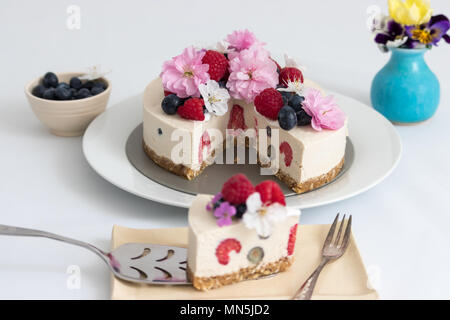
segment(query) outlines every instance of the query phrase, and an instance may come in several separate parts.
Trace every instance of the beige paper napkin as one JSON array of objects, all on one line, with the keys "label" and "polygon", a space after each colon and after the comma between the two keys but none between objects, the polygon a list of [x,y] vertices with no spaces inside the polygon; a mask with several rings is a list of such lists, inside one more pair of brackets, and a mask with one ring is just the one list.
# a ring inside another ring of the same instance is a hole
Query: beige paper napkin
[{"label": "beige paper napkin", "polygon": [[[256,280],[246,281],[205,292],[199,291],[188,285],[184,286],[156,285],[142,285],[126,282],[112,277],[111,299],[161,299],[165,300],[178,299],[290,299],[312,272],[320,261],[321,248],[330,226],[326,225],[299,225],[295,254],[295,261],[289,269],[271,278]],[[353,237],[345,254],[338,260],[326,266],[318,279],[313,299],[378,299],[378,293],[368,286],[368,277]],[[112,234],[112,249],[126,243],[139,242],[187,247],[187,228],[155,229],[146,230],[132,229],[118,226],[114,226]]]}]

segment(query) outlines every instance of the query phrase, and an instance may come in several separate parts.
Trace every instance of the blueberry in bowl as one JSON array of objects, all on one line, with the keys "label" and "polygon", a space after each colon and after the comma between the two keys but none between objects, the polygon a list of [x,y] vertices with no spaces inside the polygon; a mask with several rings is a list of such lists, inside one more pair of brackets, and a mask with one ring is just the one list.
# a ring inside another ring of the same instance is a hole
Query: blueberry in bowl
[{"label": "blueberry in bowl", "polygon": [[60,136],[81,136],[90,122],[98,115],[104,111],[107,105],[111,90],[111,84],[105,77],[93,80],[82,80],[84,74],[80,72],[62,73],[47,72],[42,76],[30,82],[25,88],[25,93],[32,109],[40,121],[49,128],[51,133]]}]

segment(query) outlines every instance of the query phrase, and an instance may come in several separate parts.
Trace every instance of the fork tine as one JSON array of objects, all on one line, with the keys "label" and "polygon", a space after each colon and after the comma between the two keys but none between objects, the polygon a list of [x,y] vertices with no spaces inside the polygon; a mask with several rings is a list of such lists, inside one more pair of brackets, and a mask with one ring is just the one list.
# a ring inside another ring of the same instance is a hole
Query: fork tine
[{"label": "fork tine", "polygon": [[338,213],[333,222],[333,223],[330,228],[328,234],[324,243],[324,248],[330,245],[333,238],[334,234],[338,219],[339,219],[339,213]]},{"label": "fork tine", "polygon": [[344,235],[343,240],[341,245],[341,249],[342,247],[344,251],[348,245],[351,232],[352,216],[351,214],[348,220],[346,229]]},{"label": "fork tine", "polygon": [[344,214],[343,218],[342,218],[338,232],[338,233],[334,242],[334,245],[338,246],[339,242],[343,228],[344,222],[345,224],[345,219],[346,215]]}]

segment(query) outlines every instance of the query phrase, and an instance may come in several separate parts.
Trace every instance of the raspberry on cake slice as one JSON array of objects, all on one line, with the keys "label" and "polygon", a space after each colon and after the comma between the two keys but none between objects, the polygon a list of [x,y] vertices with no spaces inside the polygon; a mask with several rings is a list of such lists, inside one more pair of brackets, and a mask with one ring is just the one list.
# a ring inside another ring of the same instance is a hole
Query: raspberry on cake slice
[{"label": "raspberry on cake slice", "polygon": [[189,232],[187,270],[189,278],[192,282],[194,287],[199,290],[208,290],[249,279],[253,279],[284,271],[292,264],[295,246],[300,210],[287,207],[283,192],[277,183],[268,180],[254,186],[244,174],[237,174],[228,179],[223,185],[222,190],[214,196],[206,195],[197,195],[189,211]]}]

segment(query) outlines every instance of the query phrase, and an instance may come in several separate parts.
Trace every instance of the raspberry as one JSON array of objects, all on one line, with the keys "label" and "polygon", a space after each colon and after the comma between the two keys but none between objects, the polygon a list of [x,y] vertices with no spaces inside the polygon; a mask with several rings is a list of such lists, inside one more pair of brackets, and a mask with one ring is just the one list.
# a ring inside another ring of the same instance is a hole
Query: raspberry
[{"label": "raspberry", "polygon": [[164,96],[169,96],[167,95],[174,94],[172,92],[165,90],[164,91]]},{"label": "raspberry", "polygon": [[247,127],[245,123],[244,115],[244,111],[242,107],[238,105],[233,105],[233,107],[231,111],[229,121],[227,127],[227,129],[231,129],[235,130],[240,129],[244,130],[248,128]]},{"label": "raspberry", "polygon": [[178,108],[177,113],[182,117],[186,119],[196,120],[203,121],[205,118],[203,111],[204,102],[203,99],[197,98],[191,98],[187,100],[186,100],[183,105]]},{"label": "raspberry", "polygon": [[274,203],[279,203],[282,205],[286,205],[285,200],[284,194],[279,186],[276,182],[269,180],[267,180],[262,182],[255,187],[255,191],[260,193],[262,203],[266,205],[270,205]]},{"label": "raspberry", "polygon": [[281,143],[279,147],[280,151],[280,153],[284,154],[284,162],[287,168],[288,167],[291,165],[293,154],[291,146],[285,141]]},{"label": "raspberry", "polygon": [[287,249],[288,253],[288,255],[292,255],[294,253],[296,238],[296,236],[298,224],[296,224],[290,228],[290,232],[289,237]]},{"label": "raspberry", "polygon": [[220,243],[216,249],[216,257],[218,258],[218,262],[223,265],[227,265],[229,262],[229,252],[234,251],[238,254],[241,250],[241,245],[239,241],[235,239],[231,238],[229,238],[224,240]]},{"label": "raspberry", "polygon": [[304,80],[302,72],[299,69],[292,67],[286,67],[282,69],[279,75],[279,84],[285,87],[287,87],[288,82],[294,82],[299,81],[303,84]]},{"label": "raspberry", "polygon": [[254,101],[255,106],[257,111],[264,116],[273,120],[277,120],[279,111],[284,105],[281,93],[273,88],[267,88],[263,91],[258,95],[257,95]]},{"label": "raspberry", "polygon": [[199,154],[198,152],[199,163],[202,163],[203,161],[203,150],[206,146],[207,150],[207,154],[209,155],[211,152],[211,143],[210,136],[208,132],[209,131],[205,131],[202,136],[201,139],[199,147]]},{"label": "raspberry", "polygon": [[209,68],[208,72],[212,80],[218,81],[223,78],[226,73],[228,69],[228,61],[225,56],[221,53],[213,50],[207,50],[202,60],[202,64],[208,64]]},{"label": "raspberry", "polygon": [[252,194],[255,190],[253,186],[246,176],[242,174],[236,174],[226,181],[223,186],[221,192],[224,199],[232,204],[237,205],[243,203],[247,200],[248,196]]}]

